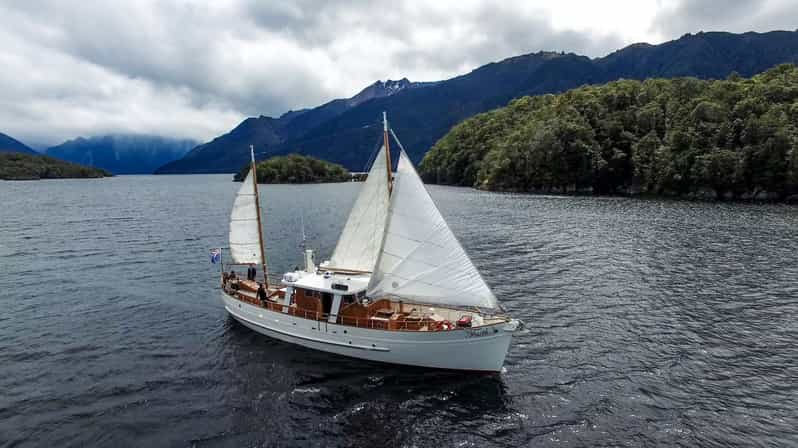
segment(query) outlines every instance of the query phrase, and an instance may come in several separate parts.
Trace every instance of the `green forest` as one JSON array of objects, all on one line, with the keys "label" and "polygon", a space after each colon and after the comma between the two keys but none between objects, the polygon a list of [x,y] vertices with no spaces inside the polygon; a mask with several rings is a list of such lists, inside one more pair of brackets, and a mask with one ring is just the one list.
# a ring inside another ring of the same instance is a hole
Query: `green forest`
[{"label": "green forest", "polygon": [[27,180],[73,178],[98,178],[111,176],[112,174],[102,169],[86,166],[64,161],[47,156],[14,152],[0,152],[0,180]]},{"label": "green forest", "polygon": [[[291,154],[284,156],[277,156],[257,163],[256,168],[258,183],[314,183],[343,182],[351,180],[350,173],[343,166],[307,156],[296,154]],[[237,174],[235,180],[239,181],[244,179],[251,166],[247,165]]]},{"label": "green forest", "polygon": [[512,101],[508,106],[475,116],[460,123],[434,145],[419,166],[426,182],[467,186],[499,191],[598,194],[638,194],[723,199],[756,199],[783,200],[798,193],[798,67],[785,63],[746,80],[734,74],[723,80],[701,80],[694,78],[627,80],[581,87],[561,94],[523,97]]}]

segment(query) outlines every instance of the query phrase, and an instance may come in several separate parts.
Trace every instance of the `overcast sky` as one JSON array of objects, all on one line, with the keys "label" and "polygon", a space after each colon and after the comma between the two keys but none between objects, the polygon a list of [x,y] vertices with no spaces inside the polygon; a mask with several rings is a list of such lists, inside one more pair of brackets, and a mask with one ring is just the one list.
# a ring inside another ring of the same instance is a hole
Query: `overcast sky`
[{"label": "overcast sky", "polygon": [[351,96],[377,79],[439,80],[467,72],[483,64],[511,56],[543,50],[565,51],[597,57],[634,42],[660,43],[699,30],[760,31],[798,28],[798,3],[794,0],[691,0],[518,1],[476,0],[367,1],[341,0],[248,1],[82,0],[0,0],[0,131],[39,147],[75,137],[115,132],[147,133],[206,140],[229,130],[245,117],[262,114],[276,116],[290,109],[315,106],[335,98]]}]

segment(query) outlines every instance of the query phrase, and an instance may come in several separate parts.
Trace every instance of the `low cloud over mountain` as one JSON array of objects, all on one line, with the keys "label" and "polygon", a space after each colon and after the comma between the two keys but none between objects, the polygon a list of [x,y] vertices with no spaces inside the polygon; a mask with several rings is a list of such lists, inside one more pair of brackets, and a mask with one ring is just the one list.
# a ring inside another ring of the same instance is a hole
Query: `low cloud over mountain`
[{"label": "low cloud over mountain", "polygon": [[793,29],[798,6],[790,1],[662,2],[655,0],[604,2],[560,1],[545,5],[529,2],[510,5],[485,1],[327,2],[308,0],[286,3],[243,0],[228,2],[173,2],[146,0],[125,3],[96,1],[76,3],[51,0],[0,3],[0,120],[6,132],[42,148],[79,135],[122,133],[150,134],[207,140],[233,127],[246,116],[275,115],[351,96],[375,79],[407,79],[427,81],[449,78],[491,61],[539,50],[567,51],[597,57],[635,41],[657,43],[710,26],[731,31]]}]

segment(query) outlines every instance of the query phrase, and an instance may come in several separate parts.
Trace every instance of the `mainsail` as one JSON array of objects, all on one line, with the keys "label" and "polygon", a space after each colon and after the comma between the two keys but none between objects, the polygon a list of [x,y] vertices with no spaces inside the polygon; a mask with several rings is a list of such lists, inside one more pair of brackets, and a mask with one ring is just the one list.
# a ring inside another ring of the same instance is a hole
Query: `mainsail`
[{"label": "mainsail", "polygon": [[258,219],[258,209],[256,203],[255,180],[251,168],[235,198],[230,219],[229,245],[232,258],[237,263],[249,263],[260,264],[262,259]]},{"label": "mainsail", "polygon": [[383,146],[377,155],[353,207],[330,261],[329,269],[335,269],[370,272],[374,269],[382,242],[389,200],[385,147]]},{"label": "mainsail", "polygon": [[497,300],[442,217],[404,151],[401,151],[392,193],[382,248],[368,288],[368,296],[391,296],[412,299],[427,303],[460,306],[475,306],[487,308],[498,308]]}]

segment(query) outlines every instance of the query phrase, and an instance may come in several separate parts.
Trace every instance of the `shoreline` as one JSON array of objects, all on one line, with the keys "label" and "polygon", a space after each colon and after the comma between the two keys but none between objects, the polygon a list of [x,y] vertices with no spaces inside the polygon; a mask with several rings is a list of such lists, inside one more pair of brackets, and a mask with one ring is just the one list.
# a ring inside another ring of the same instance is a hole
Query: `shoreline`
[{"label": "shoreline", "polygon": [[637,193],[617,193],[597,194],[585,192],[516,191],[512,190],[493,190],[467,186],[440,184],[427,184],[449,187],[464,188],[468,188],[480,191],[501,194],[510,194],[534,196],[573,197],[612,198],[619,198],[649,200],[669,200],[683,202],[708,203],[751,204],[775,204],[798,205],[798,194],[785,197],[787,198],[769,197],[715,197],[703,196],[698,194],[690,195],[665,195]]}]

